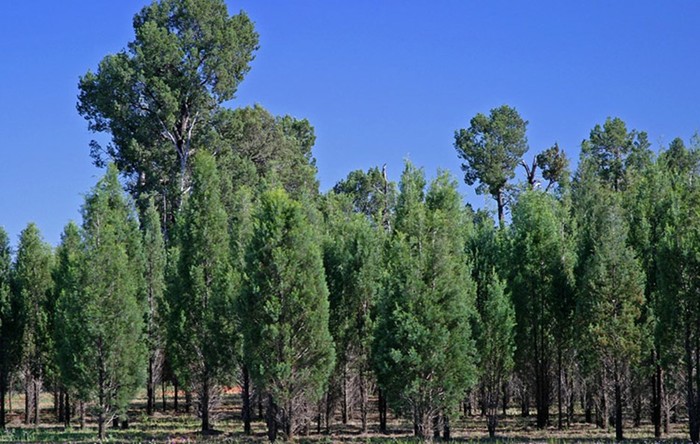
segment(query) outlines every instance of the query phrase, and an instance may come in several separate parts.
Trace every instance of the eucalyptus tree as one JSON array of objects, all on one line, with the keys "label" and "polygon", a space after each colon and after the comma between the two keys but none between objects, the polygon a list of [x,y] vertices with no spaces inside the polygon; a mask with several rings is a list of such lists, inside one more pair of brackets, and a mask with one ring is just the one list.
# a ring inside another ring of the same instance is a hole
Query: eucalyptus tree
[{"label": "eucalyptus tree", "polygon": [[461,167],[465,174],[464,178],[465,184],[472,185],[478,181],[477,194],[489,194],[496,200],[499,224],[503,227],[509,187],[508,181],[514,177],[516,167],[521,163],[523,154],[528,150],[526,131],[528,122],[522,119],[516,109],[505,105],[490,110],[489,116],[479,113],[471,119],[469,128],[460,129],[455,132],[455,147],[459,156],[464,162]]},{"label": "eucalyptus tree", "polygon": [[52,357],[53,343],[49,326],[49,319],[51,315],[50,296],[53,285],[52,275],[53,254],[50,246],[43,241],[40,233],[35,224],[31,223],[21,232],[13,274],[13,286],[19,301],[19,317],[21,324],[22,369],[24,374],[25,392],[25,423],[39,424],[39,398],[44,380]]},{"label": "eucalyptus tree", "polygon": [[472,336],[470,318],[476,315],[474,307],[475,287],[467,264],[461,220],[465,217],[455,182],[446,173],[441,173],[426,193],[423,173],[407,163],[400,183],[395,225],[388,250],[386,293],[380,300],[377,333],[374,344],[375,366],[380,386],[387,392],[389,401],[396,410],[413,418],[415,436],[429,438],[435,418],[441,415],[448,418],[467,390],[474,382],[476,371],[476,353]]},{"label": "eucalyptus tree", "polygon": [[91,141],[91,154],[96,165],[100,166],[111,160],[129,180],[129,189],[136,198],[146,191],[160,197],[162,211],[167,214],[170,222],[189,185],[190,160],[195,151],[205,148],[199,141],[210,128],[212,118],[222,103],[232,99],[240,83],[249,70],[253,55],[258,46],[258,36],[250,19],[242,12],[230,17],[224,0],[161,0],[152,2],[135,15],[133,22],[135,37],[123,51],[104,57],[95,72],[89,71],[79,80],[78,112],[88,121],[90,131],[109,133],[112,141],[104,147],[95,141]]},{"label": "eucalyptus tree", "polygon": [[303,411],[303,407],[320,399],[334,365],[335,355],[333,342],[329,329],[329,305],[320,244],[320,234],[310,222],[307,210],[300,203],[292,200],[283,189],[273,189],[262,193],[254,219],[254,231],[246,254],[246,270],[241,301],[241,321],[244,344],[243,357],[256,385],[266,393],[268,438],[274,442],[280,424],[286,439],[292,440],[303,417],[296,417]]},{"label": "eucalyptus tree", "polygon": [[171,290],[168,299],[170,318],[170,336],[176,343],[175,350],[179,374],[197,394],[202,433],[212,429],[210,412],[220,393],[220,384],[226,381],[237,347],[235,331],[235,299],[239,277],[232,268],[229,246],[227,216],[221,201],[218,172],[213,155],[201,151],[195,157],[192,174],[192,189],[184,204],[178,226],[177,241],[178,254],[177,265],[178,274],[176,284]]}]

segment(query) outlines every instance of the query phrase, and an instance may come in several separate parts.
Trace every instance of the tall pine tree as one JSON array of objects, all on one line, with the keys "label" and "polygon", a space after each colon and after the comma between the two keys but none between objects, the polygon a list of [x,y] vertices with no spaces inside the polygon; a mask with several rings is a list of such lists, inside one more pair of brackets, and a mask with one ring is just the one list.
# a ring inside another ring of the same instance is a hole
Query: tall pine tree
[{"label": "tall pine tree", "polygon": [[267,394],[268,436],[274,441],[280,424],[287,439],[292,439],[301,422],[297,416],[304,406],[319,400],[334,364],[334,348],[328,325],[329,321],[328,291],[325,279],[318,232],[310,223],[305,209],[298,202],[291,200],[283,190],[277,189],[262,194],[255,218],[255,227],[247,255],[246,276],[241,304],[241,314],[244,342],[244,358],[256,384]]}]

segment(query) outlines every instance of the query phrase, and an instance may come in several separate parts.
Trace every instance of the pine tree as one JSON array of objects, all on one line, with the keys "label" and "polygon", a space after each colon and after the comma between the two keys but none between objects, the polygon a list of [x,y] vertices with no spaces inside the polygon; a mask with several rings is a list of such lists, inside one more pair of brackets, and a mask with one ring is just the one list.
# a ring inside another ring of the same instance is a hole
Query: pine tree
[{"label": "pine tree", "polygon": [[657,313],[658,317],[657,338],[661,363],[669,371],[680,364],[688,417],[689,439],[695,443],[700,442],[700,352],[697,345],[700,341],[700,300],[697,293],[700,283],[700,229],[698,208],[700,208],[700,189],[698,185],[698,151],[687,149],[676,140],[669,150],[660,156],[663,174],[658,184],[663,185],[664,195],[657,204],[662,214],[656,253],[657,288]]},{"label": "pine tree", "polygon": [[202,151],[195,157],[192,174],[192,190],[185,202],[178,228],[178,280],[170,295],[169,308],[174,336],[177,343],[175,347],[180,376],[189,384],[198,397],[202,432],[208,432],[212,429],[211,408],[217,400],[220,387],[231,367],[230,359],[235,356],[236,346],[234,301],[237,278],[231,266],[227,218],[220,196],[220,185],[214,157]]},{"label": "pine tree", "polygon": [[475,315],[474,304],[475,287],[467,266],[461,222],[463,215],[455,182],[446,174],[440,174],[425,195],[425,180],[422,172],[408,163],[401,178],[395,226],[389,248],[386,293],[380,302],[377,332],[374,345],[375,365],[379,382],[395,409],[413,418],[415,436],[428,438],[436,418],[441,415],[447,418],[475,379],[475,352],[469,320]]},{"label": "pine tree", "polygon": [[5,398],[8,391],[11,374],[19,364],[21,331],[19,321],[18,300],[11,291],[11,275],[12,271],[11,254],[9,239],[4,229],[0,226],[0,429],[5,429],[6,423]]},{"label": "pine tree", "polygon": [[[581,284],[583,294],[579,303],[579,319],[586,332],[582,347],[592,359],[591,366],[601,388],[602,421],[607,422],[609,405],[614,404],[616,439],[623,440],[623,393],[628,386],[630,370],[640,357],[643,332],[640,322],[641,315],[644,304],[644,276],[632,249],[627,244],[627,227],[616,195],[601,195],[596,211],[597,228],[592,253],[587,262]],[[614,401],[610,402],[608,397],[609,389],[613,390]]]},{"label": "pine tree", "polygon": [[116,167],[110,166],[105,176],[87,197],[83,210],[83,231],[84,259],[81,276],[81,291],[65,293],[64,322],[71,334],[66,340],[68,352],[75,360],[75,369],[70,374],[75,379],[69,382],[74,387],[78,387],[83,401],[90,402],[97,421],[99,438],[104,440],[106,423],[112,418],[125,413],[128,404],[143,381],[146,353],[143,331],[144,308],[139,293],[142,289],[142,272],[135,266],[139,261],[140,238],[133,208],[126,200],[118,180]]},{"label": "pine tree", "polygon": [[36,225],[30,223],[21,233],[14,269],[14,290],[19,298],[20,316],[22,327],[21,348],[25,387],[25,423],[39,424],[39,398],[47,368],[50,364],[53,343],[49,329],[49,304],[53,283],[51,274],[53,257],[51,247],[43,241]]},{"label": "pine tree", "polygon": [[493,270],[486,284],[487,294],[481,319],[482,330],[477,344],[479,359],[480,378],[484,387],[488,430],[490,438],[494,438],[498,420],[498,406],[502,385],[509,377],[514,365],[515,339],[515,314],[512,302],[505,289],[505,283],[501,281]]},{"label": "pine tree", "polygon": [[573,264],[563,222],[558,208],[559,202],[551,195],[538,191],[530,191],[520,195],[517,203],[513,209],[511,283],[517,323],[516,332],[516,364],[523,380],[534,388],[537,411],[537,426],[543,428],[548,424],[552,387],[551,375],[555,364],[554,360],[561,352],[565,330],[559,322],[559,318],[570,318],[566,311],[572,312],[571,295]]},{"label": "pine tree", "polygon": [[301,204],[290,199],[282,189],[263,192],[255,218],[255,229],[247,252],[246,275],[241,304],[241,317],[244,342],[244,359],[252,374],[255,384],[267,394],[268,434],[270,440],[275,441],[279,422],[287,439],[292,439],[300,422],[296,416],[304,406],[317,401],[323,392],[334,363],[334,347],[328,327],[329,317],[328,295],[322,261],[319,235],[310,223],[306,211]]},{"label": "pine tree", "polygon": [[146,384],[147,388],[147,414],[152,416],[155,406],[155,390],[160,377],[163,360],[163,323],[161,317],[163,313],[162,305],[165,286],[165,266],[166,256],[159,215],[153,204],[153,200],[149,200],[141,225],[143,240],[144,264],[144,277],[146,300],[145,338],[147,342],[148,355],[147,378]]},{"label": "pine tree", "polygon": [[76,359],[82,354],[77,351],[87,346],[81,339],[82,318],[77,324],[71,324],[72,316],[79,308],[77,304],[81,303],[80,293],[82,289],[82,276],[84,265],[84,251],[79,227],[71,221],[64,229],[61,237],[61,241],[56,251],[56,266],[53,274],[55,286],[56,301],[55,328],[53,335],[56,346],[56,357],[59,377],[68,399],[64,404],[64,420],[66,424],[70,425],[70,397],[75,395],[79,399],[87,399],[86,393],[79,383],[84,378],[81,374],[88,370]]},{"label": "pine tree", "polygon": [[330,386],[331,391],[340,392],[343,422],[346,423],[352,406],[350,380],[357,380],[362,429],[365,433],[367,429],[367,422],[370,375],[370,351],[375,321],[375,307],[381,284],[382,273],[381,260],[381,230],[369,220],[371,215],[354,213],[349,198],[331,193],[325,198],[325,213],[327,232],[324,244],[324,265],[329,292],[330,310],[330,327],[336,346],[336,366]]}]

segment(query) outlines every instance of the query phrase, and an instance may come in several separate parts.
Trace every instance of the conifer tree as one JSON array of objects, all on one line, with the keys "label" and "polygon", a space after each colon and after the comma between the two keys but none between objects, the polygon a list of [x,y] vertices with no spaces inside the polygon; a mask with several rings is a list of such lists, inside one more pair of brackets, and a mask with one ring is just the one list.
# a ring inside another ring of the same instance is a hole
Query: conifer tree
[{"label": "conifer tree", "polygon": [[51,274],[53,263],[51,247],[43,241],[37,226],[31,223],[21,232],[14,270],[14,288],[19,300],[22,337],[21,341],[22,355],[22,365],[25,387],[25,423],[39,424],[39,397],[52,353],[53,342],[49,328],[49,304],[53,283]]},{"label": "conifer tree", "polygon": [[[582,347],[592,359],[591,366],[601,388],[601,404],[602,422],[607,423],[609,405],[614,405],[616,440],[623,440],[623,392],[628,388],[629,372],[640,356],[643,331],[639,321],[645,301],[643,273],[632,249],[627,244],[627,228],[616,195],[602,195],[596,210],[598,225],[592,253],[587,262],[581,284],[583,294],[579,303],[581,324],[586,331]],[[614,399],[611,403],[608,396],[612,388]]]},{"label": "conifer tree", "polygon": [[0,429],[5,429],[6,421],[5,399],[8,391],[11,373],[15,370],[19,362],[20,327],[17,306],[17,299],[11,291],[11,253],[9,239],[4,229],[0,226]]},{"label": "conifer tree", "polygon": [[106,423],[116,416],[124,414],[128,404],[143,381],[146,350],[143,335],[144,308],[139,293],[142,288],[142,272],[134,266],[140,260],[136,256],[141,244],[134,210],[124,196],[114,166],[110,166],[106,174],[87,197],[83,210],[83,233],[84,255],[80,291],[64,293],[63,321],[68,328],[66,342],[67,354],[76,361],[70,374],[72,386],[79,388],[79,395],[83,401],[90,402],[97,421],[99,438],[104,440]]},{"label": "conifer tree", "polygon": [[253,236],[249,245],[246,264],[246,276],[241,304],[241,314],[244,343],[244,359],[253,376],[254,383],[267,394],[268,436],[274,442],[279,423],[286,438],[291,440],[302,421],[297,416],[308,403],[314,403],[320,398],[334,364],[334,348],[328,325],[329,321],[328,291],[324,274],[319,235],[308,220],[307,212],[298,202],[291,200],[282,189],[263,192],[255,217]]},{"label": "conifer tree", "polygon": [[487,418],[487,426],[490,438],[494,438],[498,420],[498,406],[502,384],[507,380],[514,365],[515,339],[515,314],[512,302],[505,289],[505,283],[501,281],[493,270],[486,284],[487,296],[481,316],[481,325],[482,329],[477,344],[479,355],[479,367],[481,380],[484,387]]},{"label": "conifer tree", "polygon": [[513,209],[511,283],[517,323],[516,330],[516,363],[524,381],[534,388],[537,411],[537,425],[541,428],[548,424],[552,387],[551,373],[556,363],[554,358],[561,352],[565,330],[557,318],[567,318],[567,311],[572,312],[571,294],[573,263],[565,232],[565,227],[557,210],[559,203],[553,196],[539,191],[530,191],[520,195],[517,203]]},{"label": "conifer tree", "polygon": [[367,429],[367,422],[370,375],[370,349],[373,336],[375,317],[375,307],[380,288],[382,275],[381,258],[381,234],[366,214],[354,213],[349,197],[332,193],[326,196],[325,211],[327,232],[324,244],[324,266],[329,289],[330,311],[330,328],[336,344],[336,369],[333,375],[331,386],[336,385],[342,397],[342,419],[345,424],[348,418],[348,410],[352,408],[350,379],[357,380],[362,429],[365,433]]},{"label": "conifer tree", "polygon": [[700,189],[698,185],[698,149],[687,149],[677,140],[670,149],[660,156],[664,174],[661,182],[664,186],[664,195],[658,205],[663,210],[658,244],[656,250],[656,263],[658,295],[657,312],[658,317],[657,338],[662,366],[669,370],[680,364],[688,418],[689,438],[694,443],[700,442],[700,352],[697,345],[700,341],[700,300],[696,292],[700,285],[700,229],[698,209],[700,205]]},{"label": "conifer tree", "polygon": [[78,394],[78,399],[86,399],[84,388],[77,385],[82,379],[80,373],[88,370],[76,359],[81,355],[77,351],[86,345],[80,339],[82,322],[71,324],[72,316],[79,308],[76,304],[80,303],[81,299],[79,295],[82,290],[82,276],[84,265],[84,251],[79,227],[71,221],[65,228],[61,236],[61,241],[56,251],[56,264],[53,275],[55,286],[56,309],[53,335],[56,346],[56,356],[58,373],[67,398],[64,402],[63,412],[65,425],[70,425],[70,397]]},{"label": "conifer tree", "polygon": [[237,279],[231,266],[227,218],[221,201],[219,177],[213,156],[201,151],[194,159],[192,175],[192,190],[185,202],[178,229],[178,284],[169,297],[171,319],[177,344],[176,348],[180,374],[197,395],[202,432],[209,432],[212,428],[211,408],[218,399],[220,384],[224,381],[231,366],[230,359],[235,356],[236,344],[234,307],[234,298]]},{"label": "conifer tree", "polygon": [[145,338],[147,342],[148,355],[147,378],[146,384],[147,388],[147,414],[152,416],[155,406],[155,392],[160,376],[163,360],[163,327],[161,318],[163,314],[162,304],[165,285],[165,264],[166,258],[164,242],[162,234],[159,216],[153,204],[153,200],[149,200],[141,225],[143,240],[144,266],[144,278],[146,301]]},{"label": "conifer tree", "polygon": [[401,179],[395,226],[389,249],[387,292],[380,302],[377,332],[374,345],[375,363],[380,386],[387,392],[390,403],[399,411],[412,417],[415,435],[422,438],[429,437],[436,418],[441,415],[447,418],[474,380],[475,374],[475,350],[470,327],[470,318],[475,316],[474,301],[475,289],[466,260],[461,224],[463,214],[455,181],[443,172],[432,184],[426,196],[423,172],[407,164]]}]

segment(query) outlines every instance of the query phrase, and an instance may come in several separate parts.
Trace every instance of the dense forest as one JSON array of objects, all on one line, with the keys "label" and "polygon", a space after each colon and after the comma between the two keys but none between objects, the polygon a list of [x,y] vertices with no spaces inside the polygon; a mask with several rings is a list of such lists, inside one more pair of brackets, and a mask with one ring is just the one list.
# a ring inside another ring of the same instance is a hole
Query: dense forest
[{"label": "dense forest", "polygon": [[[299,434],[328,433],[333,422],[357,418],[364,434],[371,428],[385,433],[393,416],[410,420],[416,437],[449,439],[459,416],[480,414],[491,437],[510,408],[542,428],[567,428],[580,421],[614,432],[619,441],[629,429],[650,421],[655,439],[665,436],[671,423],[682,423],[691,442],[700,441],[700,139],[675,140],[655,153],[645,132],[628,128],[619,117],[595,124],[581,146],[576,170],[557,143],[535,155],[528,148],[526,120],[512,107],[504,105],[476,115],[454,132],[455,164],[461,164],[464,182],[495,201],[496,214],[464,204],[456,179],[441,170],[430,181],[422,169],[406,161],[399,183],[390,182],[383,167],[353,171],[326,193],[320,193],[313,154],[314,128],[307,119],[273,115],[262,107],[228,108],[258,49],[258,34],[245,12],[230,16],[222,0],[159,0],[134,16],[134,40],[80,78],[77,110],[93,132],[108,134],[108,144],[91,143],[90,156],[107,173],[85,197],[81,224],[69,222],[56,249],[45,243],[37,226],[28,224],[14,250],[0,227],[0,427],[9,427],[6,403],[12,392],[22,392],[24,428],[47,421],[83,427],[89,418],[101,440],[109,427],[128,427],[129,405],[140,391],[146,394],[145,416],[155,414],[159,385],[172,386],[174,409],[196,415],[205,434],[216,429],[214,410],[232,386],[240,390],[240,419],[244,433],[250,434],[253,418],[264,418],[269,440],[291,440]],[[53,395],[52,417],[39,409],[41,393]]]}]

